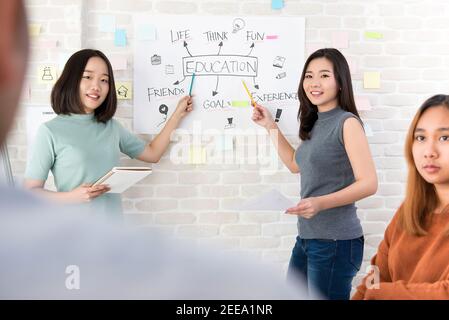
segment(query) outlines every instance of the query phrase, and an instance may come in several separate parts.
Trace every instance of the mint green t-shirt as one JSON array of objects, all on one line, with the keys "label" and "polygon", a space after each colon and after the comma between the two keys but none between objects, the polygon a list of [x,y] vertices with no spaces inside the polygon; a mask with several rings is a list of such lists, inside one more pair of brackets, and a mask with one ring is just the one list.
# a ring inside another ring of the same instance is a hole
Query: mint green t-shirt
[{"label": "mint green t-shirt", "polygon": [[[70,191],[84,183],[94,183],[114,166],[118,166],[121,152],[132,158],[139,156],[145,148],[145,142],[121,126],[114,118],[105,123],[100,123],[95,120],[94,114],[72,114],[70,115],[60,115],[40,126],[33,147],[32,155],[26,169],[25,177],[29,179],[46,181],[50,170],[53,174],[57,191],[62,192]],[[94,199],[87,206],[96,213],[109,215],[118,215],[122,213],[121,198],[119,194],[106,193]]]}]

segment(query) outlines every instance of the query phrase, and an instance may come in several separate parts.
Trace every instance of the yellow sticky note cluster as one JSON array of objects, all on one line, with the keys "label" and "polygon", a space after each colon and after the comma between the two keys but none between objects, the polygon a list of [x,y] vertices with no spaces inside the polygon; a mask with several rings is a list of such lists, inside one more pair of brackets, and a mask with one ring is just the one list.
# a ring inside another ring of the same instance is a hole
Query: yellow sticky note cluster
[{"label": "yellow sticky note cluster", "polygon": [[131,100],[132,98],[132,83],[130,82],[115,82],[117,98],[119,100]]},{"label": "yellow sticky note cluster", "polygon": [[201,146],[191,146],[189,150],[189,164],[205,164],[206,162],[206,148],[205,148]]},{"label": "yellow sticky note cluster", "polygon": [[40,35],[41,29],[41,25],[39,24],[30,24],[28,25],[29,35],[32,37],[36,37]]},{"label": "yellow sticky note cluster", "polygon": [[367,31],[366,31],[364,35],[365,35],[365,38],[370,39],[381,39],[383,38],[383,34],[379,32]]},{"label": "yellow sticky note cluster", "polygon": [[41,84],[53,84],[56,82],[57,78],[57,69],[56,65],[50,64],[47,64],[43,65],[39,65],[38,68],[37,73],[38,83]]},{"label": "yellow sticky note cluster", "polygon": [[376,89],[380,88],[380,73],[378,72],[364,72],[364,88],[367,89]]}]

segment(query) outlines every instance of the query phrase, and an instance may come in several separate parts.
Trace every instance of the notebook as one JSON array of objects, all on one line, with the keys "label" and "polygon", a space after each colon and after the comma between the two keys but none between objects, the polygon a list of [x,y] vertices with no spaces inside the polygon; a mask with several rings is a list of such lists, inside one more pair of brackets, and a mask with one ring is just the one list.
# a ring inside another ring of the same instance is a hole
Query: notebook
[{"label": "notebook", "polygon": [[133,185],[147,176],[152,172],[152,169],[147,167],[114,167],[106,174],[94,183],[93,186],[101,184],[105,184],[109,185],[111,189],[109,192],[112,193],[121,193]]}]

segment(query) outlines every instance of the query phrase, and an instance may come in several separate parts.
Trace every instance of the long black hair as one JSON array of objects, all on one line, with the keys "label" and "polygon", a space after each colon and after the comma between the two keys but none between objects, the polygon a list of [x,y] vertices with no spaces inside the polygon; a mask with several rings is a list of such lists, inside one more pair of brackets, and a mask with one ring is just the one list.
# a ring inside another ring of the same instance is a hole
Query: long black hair
[{"label": "long black hair", "polygon": [[107,57],[100,50],[84,49],[75,53],[70,57],[65,66],[61,75],[53,87],[51,94],[51,105],[56,114],[83,114],[84,110],[79,95],[79,89],[82,76],[89,59],[93,57],[99,57],[106,63],[109,76],[109,91],[107,97],[103,102],[94,112],[95,117],[98,122],[105,123],[113,117],[117,108],[117,99],[112,66]]},{"label": "long black hair", "polygon": [[333,48],[324,48],[316,51],[309,56],[304,65],[298,90],[298,95],[300,106],[298,113],[298,119],[300,122],[299,136],[301,140],[305,140],[310,139],[310,133],[318,117],[317,113],[318,111],[317,106],[311,103],[306,94],[303,88],[303,84],[308,65],[313,60],[317,58],[325,58],[333,64],[333,71],[339,88],[341,88],[338,92],[338,105],[344,110],[352,113],[359,118],[354,99],[350,72],[348,64],[341,52]]}]

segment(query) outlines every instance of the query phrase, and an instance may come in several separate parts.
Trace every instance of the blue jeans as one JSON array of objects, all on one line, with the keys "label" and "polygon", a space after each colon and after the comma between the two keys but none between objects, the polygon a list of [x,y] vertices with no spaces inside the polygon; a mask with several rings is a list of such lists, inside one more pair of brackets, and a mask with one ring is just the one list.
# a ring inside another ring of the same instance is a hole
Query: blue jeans
[{"label": "blue jeans", "polygon": [[364,237],[348,240],[307,239],[302,239],[298,236],[293,250],[288,269],[287,279],[299,279],[303,282],[306,281],[311,298],[322,298],[334,300],[347,300],[350,298],[351,284],[354,277],[360,269],[363,257],[364,241]]}]

